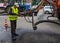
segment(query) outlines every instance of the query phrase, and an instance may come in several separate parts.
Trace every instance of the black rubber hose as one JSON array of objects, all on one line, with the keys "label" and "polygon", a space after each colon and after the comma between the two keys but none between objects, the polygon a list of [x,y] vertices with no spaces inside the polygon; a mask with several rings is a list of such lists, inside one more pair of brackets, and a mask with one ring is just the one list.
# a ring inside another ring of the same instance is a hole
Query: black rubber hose
[{"label": "black rubber hose", "polygon": [[35,25],[37,25],[41,23],[48,22],[49,23],[53,23],[59,25],[60,25],[60,23],[57,22],[52,20],[42,20],[35,23]]}]

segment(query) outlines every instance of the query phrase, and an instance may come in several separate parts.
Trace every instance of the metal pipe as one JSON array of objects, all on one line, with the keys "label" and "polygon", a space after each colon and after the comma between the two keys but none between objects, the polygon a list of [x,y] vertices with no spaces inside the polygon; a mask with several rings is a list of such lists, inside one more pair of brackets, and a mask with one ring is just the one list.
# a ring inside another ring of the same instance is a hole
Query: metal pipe
[{"label": "metal pipe", "polygon": [[36,30],[37,28],[34,22],[34,14],[33,12],[32,18],[32,22],[33,30]]}]

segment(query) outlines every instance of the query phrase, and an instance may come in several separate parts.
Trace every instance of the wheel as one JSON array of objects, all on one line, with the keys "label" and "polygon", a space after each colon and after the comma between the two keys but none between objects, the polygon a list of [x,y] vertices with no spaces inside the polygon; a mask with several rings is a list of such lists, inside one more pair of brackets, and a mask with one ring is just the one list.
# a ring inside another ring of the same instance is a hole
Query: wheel
[{"label": "wheel", "polygon": [[9,7],[6,8],[6,13],[10,12],[9,11]]},{"label": "wheel", "polygon": [[49,11],[46,11],[45,14],[49,14]]},{"label": "wheel", "polygon": [[7,14],[8,12],[9,14],[10,7],[12,6],[7,6],[5,10]]}]

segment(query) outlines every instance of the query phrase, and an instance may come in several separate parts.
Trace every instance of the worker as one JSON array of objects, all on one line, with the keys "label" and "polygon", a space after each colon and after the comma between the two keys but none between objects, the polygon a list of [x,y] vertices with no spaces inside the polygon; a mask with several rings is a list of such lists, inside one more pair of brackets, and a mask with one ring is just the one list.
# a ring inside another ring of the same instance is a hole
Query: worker
[{"label": "worker", "polygon": [[18,34],[16,34],[15,30],[16,32],[16,25],[18,17],[19,10],[18,9],[19,6],[18,3],[14,3],[14,5],[10,8],[9,13],[9,17],[8,18],[10,21],[11,27],[11,31],[12,37],[18,36]]}]

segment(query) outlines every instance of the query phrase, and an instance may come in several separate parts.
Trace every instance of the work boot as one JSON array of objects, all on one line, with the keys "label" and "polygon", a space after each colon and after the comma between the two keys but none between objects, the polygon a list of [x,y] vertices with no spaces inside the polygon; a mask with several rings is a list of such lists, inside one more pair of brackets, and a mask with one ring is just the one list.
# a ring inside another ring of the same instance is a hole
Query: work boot
[{"label": "work boot", "polygon": [[13,34],[12,37],[12,41],[15,41],[16,39],[16,35]]},{"label": "work boot", "polygon": [[12,41],[15,41],[16,39],[15,35],[13,38],[12,36]]},{"label": "work boot", "polygon": [[12,41],[16,40],[15,36],[13,34],[12,37]]},{"label": "work boot", "polygon": [[16,36],[20,36],[18,34],[14,33],[13,35]]}]

